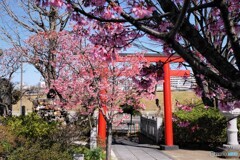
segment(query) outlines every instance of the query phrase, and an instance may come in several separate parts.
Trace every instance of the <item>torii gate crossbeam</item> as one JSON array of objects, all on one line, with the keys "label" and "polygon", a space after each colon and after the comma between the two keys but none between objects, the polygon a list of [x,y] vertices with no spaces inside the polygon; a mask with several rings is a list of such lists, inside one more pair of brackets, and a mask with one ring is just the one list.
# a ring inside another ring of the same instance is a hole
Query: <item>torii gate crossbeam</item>
[{"label": "torii gate crossbeam", "polygon": [[[172,110],[171,91],[171,87],[170,76],[179,76],[186,77],[190,76],[190,71],[188,70],[170,70],[170,63],[183,62],[185,61],[180,57],[178,56],[173,56],[171,57],[154,54],[146,54],[144,56],[148,62],[162,62],[164,63],[163,67],[164,75],[164,84],[163,88],[164,94],[164,113],[165,133],[165,145],[163,145],[162,149],[174,149],[179,147],[174,146],[173,143],[173,134],[172,115]],[[100,139],[105,140],[106,138],[106,122],[101,112],[99,112],[98,127],[98,135]],[[126,56],[131,54],[121,54],[121,56]]]}]

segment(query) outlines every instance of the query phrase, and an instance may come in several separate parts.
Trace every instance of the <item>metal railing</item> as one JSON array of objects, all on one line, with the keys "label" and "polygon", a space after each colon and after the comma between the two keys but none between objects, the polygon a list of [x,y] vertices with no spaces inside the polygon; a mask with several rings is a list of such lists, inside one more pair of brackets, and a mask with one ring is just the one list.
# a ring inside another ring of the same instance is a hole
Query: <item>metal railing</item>
[{"label": "metal railing", "polygon": [[159,143],[162,137],[162,128],[163,118],[161,117],[147,117],[141,116],[140,121],[140,129],[141,133],[150,139],[156,142],[157,143]]}]

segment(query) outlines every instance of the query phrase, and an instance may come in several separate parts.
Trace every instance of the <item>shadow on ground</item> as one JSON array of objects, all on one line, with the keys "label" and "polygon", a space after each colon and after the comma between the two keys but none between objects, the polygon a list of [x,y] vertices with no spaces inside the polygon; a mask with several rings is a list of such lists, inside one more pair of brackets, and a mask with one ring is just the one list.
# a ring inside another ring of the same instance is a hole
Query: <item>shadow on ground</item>
[{"label": "shadow on ground", "polygon": [[[222,144],[218,143],[214,144],[200,144],[202,143],[196,144],[191,144],[186,143],[179,146],[180,149],[175,151],[162,151],[164,154],[174,157],[174,155],[181,157],[182,156],[183,157],[186,155],[184,154],[189,154],[189,159],[194,158],[194,155],[206,157],[206,159],[226,159],[226,157],[217,156],[209,155],[215,153],[221,153],[225,151],[221,148]],[[113,137],[113,144],[126,146],[131,146],[139,148],[144,148],[159,149],[160,151],[160,144],[157,144],[155,143],[151,140],[144,136],[140,134],[134,134],[130,135],[124,134],[115,134]],[[172,159],[178,160],[180,159],[176,158],[176,157]],[[164,142],[161,142],[161,144],[164,144]]]}]

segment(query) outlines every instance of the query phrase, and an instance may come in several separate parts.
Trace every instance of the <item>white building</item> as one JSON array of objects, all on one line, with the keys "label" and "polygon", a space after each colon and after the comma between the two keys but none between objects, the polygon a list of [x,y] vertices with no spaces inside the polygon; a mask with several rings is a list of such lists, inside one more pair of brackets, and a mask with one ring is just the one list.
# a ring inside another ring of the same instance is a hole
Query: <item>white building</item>
[{"label": "white building", "polygon": [[[196,87],[196,82],[195,78],[191,76],[191,77],[186,78],[180,77],[175,77],[173,76],[170,78],[171,82],[171,90],[187,90],[192,89]],[[164,81],[160,82],[161,83],[157,85],[157,91],[163,91],[163,82]]]}]

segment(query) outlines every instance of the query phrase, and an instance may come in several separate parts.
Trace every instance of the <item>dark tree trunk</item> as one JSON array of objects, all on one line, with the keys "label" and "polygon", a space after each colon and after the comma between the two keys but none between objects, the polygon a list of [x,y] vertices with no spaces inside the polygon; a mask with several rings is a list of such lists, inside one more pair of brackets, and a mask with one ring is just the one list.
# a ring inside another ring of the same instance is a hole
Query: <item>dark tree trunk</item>
[{"label": "dark tree trunk", "polygon": [[132,128],[132,119],[133,113],[131,113],[130,122],[130,134],[131,136]]},{"label": "dark tree trunk", "polygon": [[202,80],[199,76],[195,76],[198,74],[195,70],[193,70],[194,74],[194,76],[196,80],[197,85],[201,88],[202,92],[202,93],[201,97],[203,102],[205,106],[214,107],[215,105],[215,103],[213,102],[215,102],[213,98],[209,98],[209,96],[207,96],[209,93],[209,89],[208,82],[206,80]]},{"label": "dark tree trunk", "polygon": [[107,123],[107,132],[106,147],[106,160],[111,160],[111,156],[112,144],[112,124],[111,123]]}]

